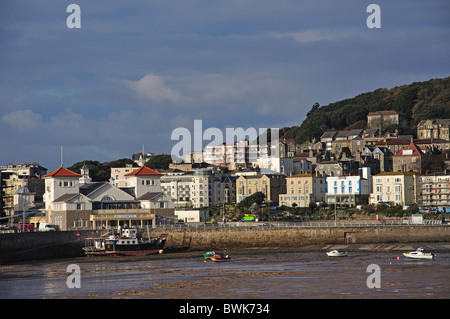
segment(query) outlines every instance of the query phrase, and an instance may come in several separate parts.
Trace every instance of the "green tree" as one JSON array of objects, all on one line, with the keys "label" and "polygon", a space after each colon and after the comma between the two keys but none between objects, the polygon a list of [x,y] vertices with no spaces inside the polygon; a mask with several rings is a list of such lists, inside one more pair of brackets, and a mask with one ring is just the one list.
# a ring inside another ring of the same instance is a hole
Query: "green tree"
[{"label": "green tree", "polygon": [[317,101],[316,104],[315,102],[311,109],[307,114],[306,117],[310,116],[312,114],[317,111],[320,107],[320,105]]},{"label": "green tree", "polygon": [[170,164],[171,162],[172,164],[172,159],[171,155],[163,154],[159,155],[156,155],[150,158],[150,160],[145,163],[145,167],[146,166],[152,169],[168,169]]},{"label": "green tree", "polygon": [[237,204],[237,208],[242,209],[240,210],[248,209],[254,203],[258,203],[256,204],[260,205],[264,202],[265,198],[265,195],[261,192],[257,192],[247,197],[239,203]]},{"label": "green tree", "polygon": [[76,173],[81,173],[81,168],[85,165],[89,170],[89,174],[93,182],[106,181],[110,180],[111,174],[111,167],[124,167],[128,164],[133,164],[133,166],[138,166],[130,159],[125,158],[117,160],[103,163],[101,163],[98,161],[90,160],[86,160],[78,162],[67,168]]},{"label": "green tree", "polygon": [[108,181],[110,177],[110,167],[107,166],[103,164],[98,161],[90,160],[85,160],[76,163],[69,167],[67,168],[70,170],[76,173],[80,173],[83,166],[86,166],[89,170],[89,174],[93,182],[104,181]]},{"label": "green tree", "polygon": [[400,127],[399,130],[404,134],[410,134],[416,132],[416,125],[420,120],[434,118],[450,118],[450,77],[440,79],[434,79],[424,82],[414,83],[390,89],[381,88],[371,92],[363,93],[354,97],[322,106],[318,107],[318,103],[313,106],[302,123],[290,129],[297,143],[302,143],[321,136],[326,130],[342,130],[347,127],[358,121],[366,120],[367,113],[384,110],[396,110],[404,113],[411,119],[408,127]]}]

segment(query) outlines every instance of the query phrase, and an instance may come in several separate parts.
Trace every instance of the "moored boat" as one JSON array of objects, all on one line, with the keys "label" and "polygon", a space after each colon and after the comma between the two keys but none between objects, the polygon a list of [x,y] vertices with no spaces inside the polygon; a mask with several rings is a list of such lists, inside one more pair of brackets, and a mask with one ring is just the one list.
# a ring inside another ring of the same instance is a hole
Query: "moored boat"
[{"label": "moored boat", "polygon": [[122,230],[121,235],[111,235],[107,237],[87,238],[85,241],[85,245],[83,249],[86,255],[111,255],[126,256],[147,255],[159,253],[162,253],[166,240],[168,234],[163,234],[159,237],[155,238],[150,238],[146,240],[137,237],[137,230],[133,228],[127,228]]},{"label": "moored boat", "polygon": [[415,250],[417,251],[412,251],[407,253],[403,253],[404,256],[408,258],[419,259],[434,259],[434,256],[436,256],[432,253],[426,253],[422,252],[425,250],[421,247],[420,247]]},{"label": "moored boat", "polygon": [[327,256],[332,257],[345,257],[347,256],[347,252],[340,252],[337,250],[333,250],[328,252],[327,251]]},{"label": "moored boat", "polygon": [[231,257],[227,255],[224,256],[223,254],[215,254],[209,258],[211,259],[211,260],[216,262],[220,262],[227,261],[231,260]]},{"label": "moored boat", "polygon": [[220,254],[222,253],[218,253],[214,251],[209,251],[203,254],[205,260],[209,259],[216,254]]}]

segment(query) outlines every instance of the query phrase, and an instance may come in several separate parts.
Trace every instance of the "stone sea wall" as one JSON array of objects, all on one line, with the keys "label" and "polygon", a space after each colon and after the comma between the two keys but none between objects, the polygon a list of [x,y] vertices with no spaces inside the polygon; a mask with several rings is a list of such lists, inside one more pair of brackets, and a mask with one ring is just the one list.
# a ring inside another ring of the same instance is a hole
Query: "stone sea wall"
[{"label": "stone sea wall", "polygon": [[[313,245],[346,244],[406,243],[443,242],[450,242],[450,225],[420,225],[414,226],[401,225],[397,226],[330,227],[293,227],[289,228],[267,227],[219,227],[199,229],[179,229],[155,230],[151,232],[152,237],[167,233],[168,235],[165,249],[168,253],[182,249],[201,250],[276,247],[285,248]],[[100,235],[92,231],[70,231],[63,232],[0,234],[0,264],[10,262],[42,259],[83,256],[83,246],[85,238]]]},{"label": "stone sea wall", "polygon": [[295,247],[307,245],[346,244],[398,243],[427,242],[450,242],[450,226],[424,226],[399,226],[359,227],[327,227],[273,228],[255,227],[251,229],[216,229],[197,231],[174,231],[169,233],[166,248],[177,248],[187,246],[194,250],[201,250],[227,248],[277,247]]},{"label": "stone sea wall", "polygon": [[83,256],[84,252],[82,249],[85,238],[93,235],[96,232],[90,231],[53,231],[51,232],[10,233],[4,233],[0,234],[0,264],[12,262],[55,258],[74,257]]}]

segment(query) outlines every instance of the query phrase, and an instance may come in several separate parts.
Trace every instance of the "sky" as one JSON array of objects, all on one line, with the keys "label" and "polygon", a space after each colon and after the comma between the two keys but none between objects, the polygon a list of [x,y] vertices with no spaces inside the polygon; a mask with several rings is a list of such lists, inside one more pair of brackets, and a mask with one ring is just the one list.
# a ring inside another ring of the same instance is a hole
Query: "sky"
[{"label": "sky", "polygon": [[[25,162],[37,162],[51,171],[61,166],[61,146],[63,146],[63,164],[66,168],[82,160],[110,161],[131,156],[139,151],[169,154],[182,137],[170,138],[176,128],[186,128],[206,146],[210,141],[202,139],[202,131],[194,132],[194,120],[202,120],[202,130],[217,128],[225,132],[225,128],[279,128],[301,124],[314,103],[327,104],[380,88],[388,88],[450,75],[450,2],[445,0],[378,1],[348,0],[344,1],[326,0],[137,0],[133,1],[113,0],[104,1],[78,0],[1,0],[0,9],[0,165]],[[366,10],[372,2],[379,6],[380,28],[368,28],[367,19],[375,12]],[[80,7],[80,20],[72,20],[74,11],[67,9],[72,3]],[[70,28],[67,21],[80,21],[80,28]]]}]

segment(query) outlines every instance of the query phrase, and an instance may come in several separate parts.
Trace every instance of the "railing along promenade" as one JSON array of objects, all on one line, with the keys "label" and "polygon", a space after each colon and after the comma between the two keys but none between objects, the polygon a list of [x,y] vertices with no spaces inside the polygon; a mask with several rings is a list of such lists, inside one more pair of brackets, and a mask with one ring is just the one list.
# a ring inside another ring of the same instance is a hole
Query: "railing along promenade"
[{"label": "railing along promenade", "polygon": [[326,221],[314,221],[292,222],[241,222],[219,223],[205,223],[156,225],[156,229],[171,231],[192,231],[215,230],[221,231],[234,229],[251,230],[258,230],[274,228],[320,228],[343,227],[394,227],[417,226],[435,226],[450,225],[439,220],[426,220],[421,223],[414,223],[409,220],[398,220],[379,222],[381,221],[340,221],[328,220]]}]

